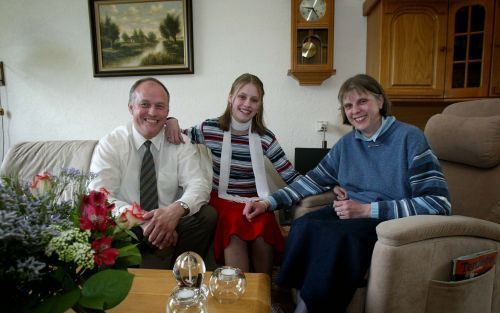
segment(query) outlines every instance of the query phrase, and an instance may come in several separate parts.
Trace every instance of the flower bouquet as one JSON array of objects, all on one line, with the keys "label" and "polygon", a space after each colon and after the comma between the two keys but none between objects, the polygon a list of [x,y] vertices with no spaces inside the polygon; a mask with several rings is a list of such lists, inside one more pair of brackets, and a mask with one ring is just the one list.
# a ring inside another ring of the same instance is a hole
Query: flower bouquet
[{"label": "flower bouquet", "polygon": [[127,272],[127,267],[140,264],[141,256],[137,246],[136,237],[129,229],[141,221],[143,212],[136,203],[116,218],[112,216],[113,203],[108,200],[108,193],[105,189],[87,191],[88,182],[95,177],[91,174],[83,174],[73,169],[63,169],[57,177],[48,173],[35,177],[31,183],[25,185],[13,178],[0,178],[0,282],[5,286],[2,297],[9,300],[2,303],[2,312],[64,312],[71,308],[77,312],[102,312],[119,304],[127,295],[131,287],[133,275]]}]

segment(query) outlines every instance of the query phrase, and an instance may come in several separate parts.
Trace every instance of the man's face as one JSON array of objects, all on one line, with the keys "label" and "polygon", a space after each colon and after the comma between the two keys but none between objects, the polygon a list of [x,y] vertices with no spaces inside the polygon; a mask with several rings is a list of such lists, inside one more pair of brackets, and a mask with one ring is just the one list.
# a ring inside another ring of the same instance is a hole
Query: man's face
[{"label": "man's face", "polygon": [[158,83],[151,81],[147,81],[140,84],[135,91],[135,99],[134,103],[129,103],[128,108],[133,117],[133,123],[137,131],[146,139],[150,139],[156,136],[163,128],[164,124],[169,112],[169,99],[167,94],[163,88]]}]

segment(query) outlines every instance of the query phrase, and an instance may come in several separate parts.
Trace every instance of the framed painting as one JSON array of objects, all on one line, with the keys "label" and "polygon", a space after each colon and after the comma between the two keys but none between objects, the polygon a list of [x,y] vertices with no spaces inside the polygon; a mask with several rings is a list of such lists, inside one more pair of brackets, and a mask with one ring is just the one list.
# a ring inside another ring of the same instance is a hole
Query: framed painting
[{"label": "framed painting", "polygon": [[192,0],[97,0],[88,0],[92,41],[94,77],[145,75],[190,74],[194,73],[193,59],[192,24]]}]

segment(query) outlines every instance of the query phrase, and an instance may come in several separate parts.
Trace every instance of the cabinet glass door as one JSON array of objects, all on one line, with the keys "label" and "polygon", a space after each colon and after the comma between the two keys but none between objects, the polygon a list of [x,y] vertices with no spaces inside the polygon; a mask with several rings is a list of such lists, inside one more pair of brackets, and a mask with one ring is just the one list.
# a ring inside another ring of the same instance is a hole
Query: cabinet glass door
[{"label": "cabinet glass door", "polygon": [[484,3],[475,3],[464,4],[465,1],[459,1],[450,12],[450,18],[448,30],[450,32],[449,41],[448,66],[447,96],[454,97],[488,96],[488,92],[492,33],[492,0],[490,8],[486,7]]}]

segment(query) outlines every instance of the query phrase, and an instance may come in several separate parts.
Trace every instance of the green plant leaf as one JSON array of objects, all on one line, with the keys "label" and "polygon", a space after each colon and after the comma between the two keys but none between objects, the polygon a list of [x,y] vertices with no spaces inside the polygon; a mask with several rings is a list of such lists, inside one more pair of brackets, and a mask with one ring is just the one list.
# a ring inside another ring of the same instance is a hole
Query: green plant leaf
[{"label": "green plant leaf", "polygon": [[76,288],[66,293],[48,298],[32,311],[34,313],[62,313],[64,312],[78,302],[81,294],[80,289]]},{"label": "green plant leaf", "polygon": [[92,276],[83,284],[81,298],[80,296],[79,304],[84,307],[101,310],[106,310],[114,307],[123,301],[123,300],[127,295],[130,290],[134,276],[125,270],[108,269],[97,273]]},{"label": "green plant leaf", "polygon": [[116,260],[116,264],[114,264],[118,267],[128,267],[141,264],[142,260],[142,256],[136,244],[131,244],[133,245],[128,245],[119,249],[119,255]]}]

